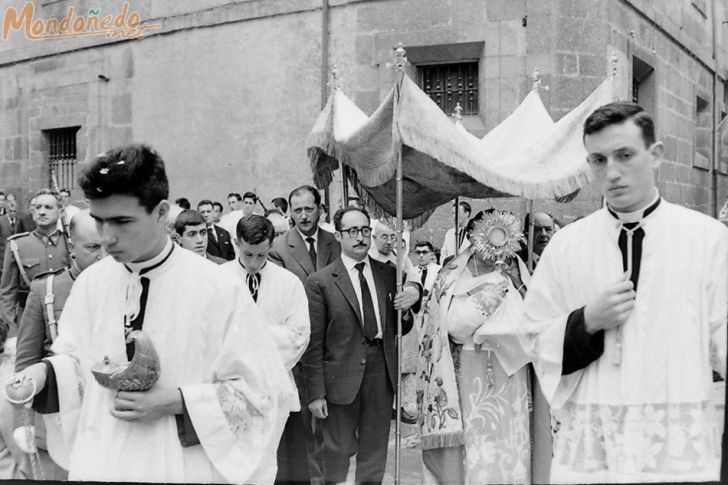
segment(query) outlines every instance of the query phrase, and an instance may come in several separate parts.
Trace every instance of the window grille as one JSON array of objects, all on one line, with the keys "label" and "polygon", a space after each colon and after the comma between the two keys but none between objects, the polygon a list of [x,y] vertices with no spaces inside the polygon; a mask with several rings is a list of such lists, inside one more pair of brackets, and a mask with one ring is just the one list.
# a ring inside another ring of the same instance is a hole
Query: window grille
[{"label": "window grille", "polygon": [[446,114],[452,115],[458,102],[463,109],[462,115],[477,115],[479,111],[478,104],[478,62],[464,62],[462,63],[444,64],[417,66],[420,76],[420,84],[422,88],[438,105]]},{"label": "window grille", "polygon": [[[49,186],[53,188],[56,184],[60,188],[66,188],[71,189],[75,187],[75,168],[77,160],[76,134],[80,127],[69,127],[65,128],[46,130],[45,133],[48,141],[49,151]],[[56,180],[53,180],[54,175]]]}]

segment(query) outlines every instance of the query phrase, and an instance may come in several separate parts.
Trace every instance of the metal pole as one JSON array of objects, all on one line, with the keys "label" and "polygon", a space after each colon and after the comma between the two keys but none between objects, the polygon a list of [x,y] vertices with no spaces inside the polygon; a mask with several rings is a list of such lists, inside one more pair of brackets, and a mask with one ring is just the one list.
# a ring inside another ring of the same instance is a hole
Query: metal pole
[{"label": "metal pole", "polygon": [[531,273],[534,269],[533,258],[533,253],[534,231],[534,201],[529,199],[529,227],[527,228],[528,232],[528,268]]},{"label": "metal pole", "polygon": [[454,234],[455,242],[455,258],[459,255],[460,246],[459,241],[459,217],[460,199],[458,195],[455,199],[455,218],[454,216],[455,226]]},{"label": "metal pole", "polygon": [[[403,189],[402,144],[397,126],[397,137],[398,149],[396,175],[396,243],[398,247],[396,263],[396,293],[401,294],[403,286],[402,282],[403,270],[403,252],[399,246],[402,240],[403,226]],[[401,383],[402,361],[402,310],[397,310],[396,320],[397,325],[396,334],[397,362],[397,384],[395,404],[396,408],[395,441],[395,470],[394,481],[395,485],[399,485],[401,469],[401,414],[402,406]],[[406,61],[404,48],[400,45],[395,49],[396,73],[397,78],[394,117],[395,125],[398,121],[400,93],[404,75],[404,69]]]}]

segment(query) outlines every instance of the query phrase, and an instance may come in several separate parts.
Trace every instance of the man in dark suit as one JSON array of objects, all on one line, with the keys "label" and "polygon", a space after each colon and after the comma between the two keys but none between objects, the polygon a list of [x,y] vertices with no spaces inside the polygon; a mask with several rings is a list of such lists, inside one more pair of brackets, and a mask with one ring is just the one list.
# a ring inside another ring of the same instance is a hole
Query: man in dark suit
[{"label": "man in dark suit", "polygon": [[213,202],[209,200],[203,200],[198,203],[197,208],[198,212],[202,215],[206,222],[208,239],[207,244],[207,254],[219,258],[229,261],[235,259],[235,252],[229,232],[221,227],[214,224],[214,209]]},{"label": "man in dark suit", "polygon": [[[344,482],[348,473],[350,457],[357,454],[355,483],[381,483],[385,470],[392,404],[397,380],[396,309],[407,310],[421,299],[418,283],[408,283],[400,294],[396,294],[396,269],[367,256],[371,241],[370,219],[365,210],[353,207],[338,210],[334,217],[335,236],[341,245],[341,258],[308,278],[305,287],[308,298],[311,323],[311,337],[308,349],[302,358],[308,407],[316,418],[323,420],[325,475],[326,483]],[[403,321],[403,332],[407,333],[412,328],[412,315],[408,311]]]},{"label": "man in dark suit", "polygon": [[294,273],[304,282],[307,277],[331,263],[339,257],[340,247],[333,234],[319,228],[321,198],[319,192],[313,187],[309,185],[304,185],[292,191],[289,197],[289,205],[294,227],[285,234],[277,238],[269,255],[270,260]]},{"label": "man in dark suit", "polygon": [[[289,196],[290,214],[296,226],[274,240],[273,247],[268,256],[271,261],[293,273],[304,283],[309,275],[333,262],[339,257],[341,249],[333,234],[319,228],[321,198],[319,192],[309,184],[293,189]],[[281,440],[282,445],[287,444],[289,450],[299,450],[307,455],[308,465],[308,476],[286,477],[277,476],[277,483],[289,479],[295,481],[309,481],[314,484],[323,483],[323,461],[320,455],[321,441],[320,433],[315,435],[311,425],[312,420],[305,396],[302,367],[300,361],[292,370],[301,400],[301,413],[291,413]]]},{"label": "man in dark suit", "polygon": [[28,211],[24,212],[20,211],[19,206],[15,200],[17,208],[16,215],[16,233],[23,232],[31,232],[36,229],[36,224],[33,218],[34,206],[34,198],[29,201]]}]

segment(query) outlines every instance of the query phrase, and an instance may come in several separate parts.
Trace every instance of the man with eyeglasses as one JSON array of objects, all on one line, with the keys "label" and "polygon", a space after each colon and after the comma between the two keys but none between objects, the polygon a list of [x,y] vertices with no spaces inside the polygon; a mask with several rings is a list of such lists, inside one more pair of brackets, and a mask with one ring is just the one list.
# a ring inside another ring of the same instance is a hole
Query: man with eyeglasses
[{"label": "man with eyeglasses", "polygon": [[[319,228],[321,198],[317,189],[309,185],[304,185],[293,190],[289,196],[289,208],[294,227],[274,240],[273,247],[268,256],[270,261],[294,273],[304,284],[308,276],[332,263],[340,256],[341,248],[333,234]],[[299,443],[298,447],[289,446],[290,451],[297,449],[306,454],[308,459],[308,477],[299,475],[290,479],[297,481],[310,481],[319,484],[323,479],[323,464],[320,456],[321,442],[320,433],[316,433],[312,426],[312,418],[306,402],[302,367],[300,362],[293,367],[293,374],[301,400],[301,411],[291,414],[284,430],[282,441],[289,443]]]},{"label": "man with eyeglasses", "polygon": [[[369,250],[369,256],[374,259],[381,262],[390,264],[396,267],[397,260],[397,256],[395,248],[396,235],[395,230],[378,220],[373,226],[371,236],[374,243]],[[405,254],[403,258],[403,272],[413,281],[420,281],[416,276],[417,273],[409,257]],[[404,241],[401,241],[399,246],[404,252]]]},{"label": "man with eyeglasses", "polygon": [[323,423],[325,476],[326,483],[340,483],[346,480],[351,456],[356,455],[356,483],[381,483],[385,469],[392,403],[397,380],[396,309],[403,309],[403,334],[412,328],[412,313],[407,311],[420,300],[419,283],[406,283],[402,292],[396,295],[396,268],[369,257],[368,253],[371,243],[370,218],[364,209],[349,206],[336,212],[334,218],[335,236],[341,245],[341,256],[334,263],[315,273],[306,281],[311,327],[310,344],[302,359],[308,408]]}]

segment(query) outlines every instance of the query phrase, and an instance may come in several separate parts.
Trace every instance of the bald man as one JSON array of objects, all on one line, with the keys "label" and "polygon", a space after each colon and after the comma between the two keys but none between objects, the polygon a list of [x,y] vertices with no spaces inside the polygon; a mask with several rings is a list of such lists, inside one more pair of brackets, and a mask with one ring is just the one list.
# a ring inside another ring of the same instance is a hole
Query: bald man
[{"label": "bald man", "polygon": [[[57,271],[40,274],[33,280],[24,315],[21,320],[17,343],[16,372],[41,360],[48,352],[50,345],[57,334],[56,324],[74,281],[83,270],[106,255],[100,237],[96,231],[95,222],[90,216],[87,209],[76,213],[71,220],[69,226],[71,238],[69,242],[71,257],[71,266]],[[53,296],[53,316],[44,302],[49,295]]]},{"label": "bald man", "polygon": [[[533,251],[533,264],[532,268],[535,268],[542,254],[552,237],[556,229],[553,218],[548,214],[544,212],[534,212],[534,228]],[[526,263],[528,263],[528,249],[525,243],[517,254]],[[530,221],[530,214],[526,214],[524,222],[524,235],[527,239]]]},{"label": "bald man", "polygon": [[[48,355],[50,346],[57,333],[57,322],[74,281],[83,270],[106,255],[94,223],[87,210],[76,212],[69,224],[71,239],[69,243],[71,258],[71,266],[54,272],[43,273],[36,276],[31,283],[25,311],[20,323],[16,346],[15,370],[19,371]],[[0,419],[3,443],[14,459],[14,467],[6,473],[0,473],[0,478],[31,477],[31,468],[26,455],[20,452],[16,447],[12,437],[12,429],[21,426],[19,416],[14,417],[9,403],[4,399],[0,399]],[[39,450],[42,478],[52,480],[66,480],[67,472],[53,462],[45,450],[45,431],[42,419],[35,419],[36,433],[36,440]]]},{"label": "bald man", "polygon": [[[369,250],[369,256],[377,261],[390,264],[396,267],[396,249],[404,250],[405,245],[403,240],[397,248],[395,243],[396,239],[396,232],[392,228],[380,221],[376,221],[373,225],[372,236],[373,243]],[[419,283],[418,274],[407,254],[403,254],[403,271],[409,280]]]}]

